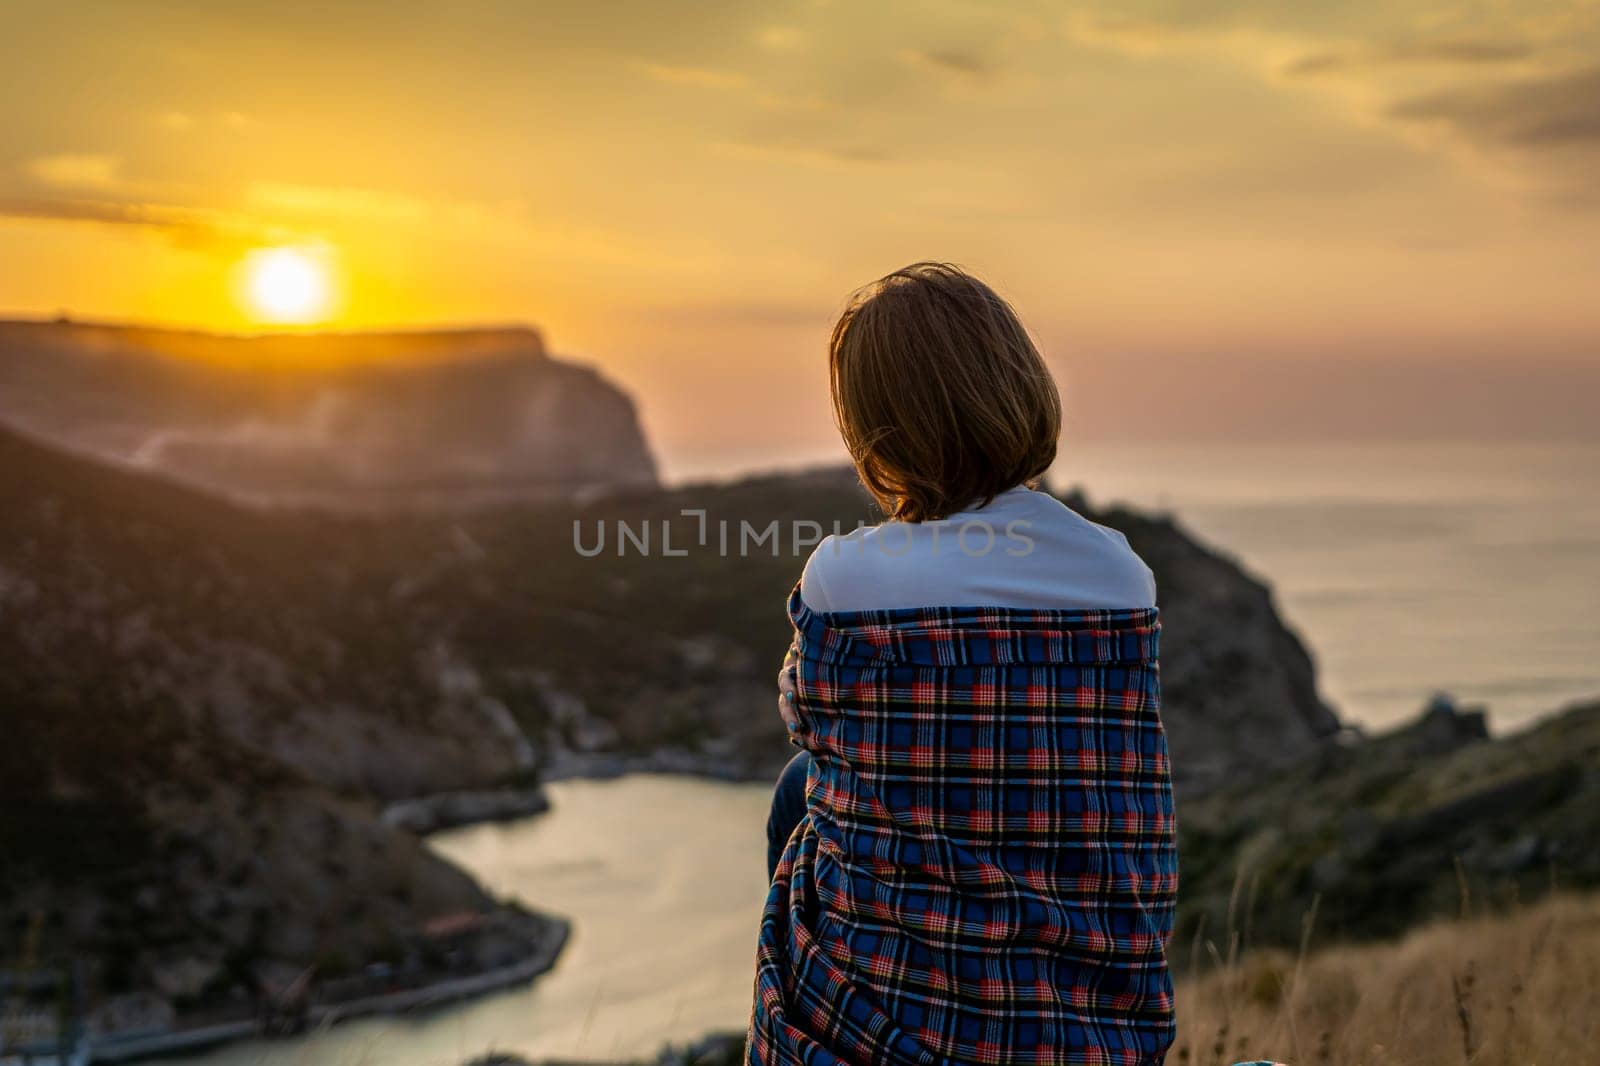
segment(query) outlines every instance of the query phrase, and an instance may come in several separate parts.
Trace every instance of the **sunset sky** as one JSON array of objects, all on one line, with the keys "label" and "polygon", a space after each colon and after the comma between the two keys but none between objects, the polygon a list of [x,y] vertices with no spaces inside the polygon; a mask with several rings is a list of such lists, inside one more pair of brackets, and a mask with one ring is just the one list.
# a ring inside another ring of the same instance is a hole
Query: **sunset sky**
[{"label": "sunset sky", "polygon": [[[1014,299],[1072,391],[1089,389],[1074,424],[1099,435],[1146,413],[1204,434],[1297,432],[1317,414],[1272,416],[1263,397],[1310,392],[1359,404],[1368,366],[1394,374],[1376,423],[1344,415],[1322,428],[1391,433],[1436,385],[1457,404],[1439,420],[1504,416],[1508,435],[1584,435],[1600,364],[1600,2],[1156,2],[635,2],[5,2],[0,54],[0,314],[71,314],[246,331],[273,327],[246,276],[265,251],[289,248],[321,265],[334,288],[306,305],[332,328],[523,320],[540,326],[554,351],[596,363],[640,396],[658,445],[690,454],[748,440],[751,454],[824,454],[831,445],[820,358],[825,333],[847,290],[913,258],[946,258],[973,268]],[[1131,406],[1130,387],[1162,381],[1152,408]],[[1228,424],[1193,416],[1198,388]]]}]

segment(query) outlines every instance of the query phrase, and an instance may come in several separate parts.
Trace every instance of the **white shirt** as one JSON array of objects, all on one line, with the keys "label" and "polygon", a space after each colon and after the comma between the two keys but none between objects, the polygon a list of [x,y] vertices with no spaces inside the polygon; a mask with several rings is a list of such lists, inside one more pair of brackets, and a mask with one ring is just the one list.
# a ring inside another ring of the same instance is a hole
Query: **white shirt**
[{"label": "white shirt", "polygon": [[1156,592],[1153,574],[1121,533],[1086,519],[1049,494],[1019,486],[998,495],[988,506],[951,515],[946,519],[916,523],[893,521],[825,538],[809,558],[801,580],[802,601],[813,610],[822,612],[936,606],[988,606],[1030,609],[1118,609],[1154,607]]}]

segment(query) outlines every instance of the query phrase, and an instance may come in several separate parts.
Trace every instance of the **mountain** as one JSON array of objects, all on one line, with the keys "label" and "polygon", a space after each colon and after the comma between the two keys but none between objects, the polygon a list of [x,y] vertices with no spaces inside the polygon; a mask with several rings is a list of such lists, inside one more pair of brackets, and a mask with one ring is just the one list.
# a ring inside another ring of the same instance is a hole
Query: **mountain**
[{"label": "mountain", "polygon": [[1162,712],[1169,739],[1175,784],[1180,800],[1209,791],[1262,769],[1281,766],[1321,747],[1342,728],[1337,716],[1318,696],[1313,659],[1301,639],[1281,621],[1269,586],[1222,552],[1198,541],[1173,520],[1120,508],[1097,511],[1079,494],[1067,498],[1076,510],[1123,532],[1156,575],[1161,619]]},{"label": "mountain", "polygon": [[654,485],[657,473],[630,398],[593,369],[551,357],[537,332],[522,328],[390,333],[241,336],[66,322],[0,322],[0,419],[44,440],[115,462],[163,473],[248,503],[306,503],[343,509],[567,494],[591,486]]}]

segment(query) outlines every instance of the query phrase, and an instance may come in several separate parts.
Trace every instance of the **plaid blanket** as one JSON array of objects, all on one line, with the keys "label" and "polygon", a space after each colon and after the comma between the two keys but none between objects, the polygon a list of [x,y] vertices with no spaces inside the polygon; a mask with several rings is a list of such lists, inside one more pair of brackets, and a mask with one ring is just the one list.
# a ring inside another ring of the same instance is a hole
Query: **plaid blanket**
[{"label": "plaid blanket", "polygon": [[1159,715],[1157,610],[1052,611],[950,607],[815,614],[795,589],[788,603],[800,647],[796,704],[813,752],[805,817],[790,839],[765,905],[758,943],[755,994],[746,1058],[750,1064],[1160,1063],[1173,1039],[1172,986],[1165,958],[1177,886],[1175,828],[1166,745]]}]

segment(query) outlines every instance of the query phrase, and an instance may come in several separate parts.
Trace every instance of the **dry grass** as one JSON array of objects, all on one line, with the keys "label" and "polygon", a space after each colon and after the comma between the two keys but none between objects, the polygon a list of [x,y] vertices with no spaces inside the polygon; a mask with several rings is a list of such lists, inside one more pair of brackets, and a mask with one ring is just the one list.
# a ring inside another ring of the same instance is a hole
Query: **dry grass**
[{"label": "dry grass", "polygon": [[1203,942],[1194,957],[1208,960],[1177,987],[1179,1037],[1168,1062],[1197,1066],[1269,1057],[1296,1066],[1314,1064],[1406,1066],[1535,1066],[1600,1060],[1600,897],[1557,896],[1502,916],[1470,918],[1423,927],[1396,942],[1328,949],[1310,955],[1260,951],[1237,958],[1229,948]]}]

